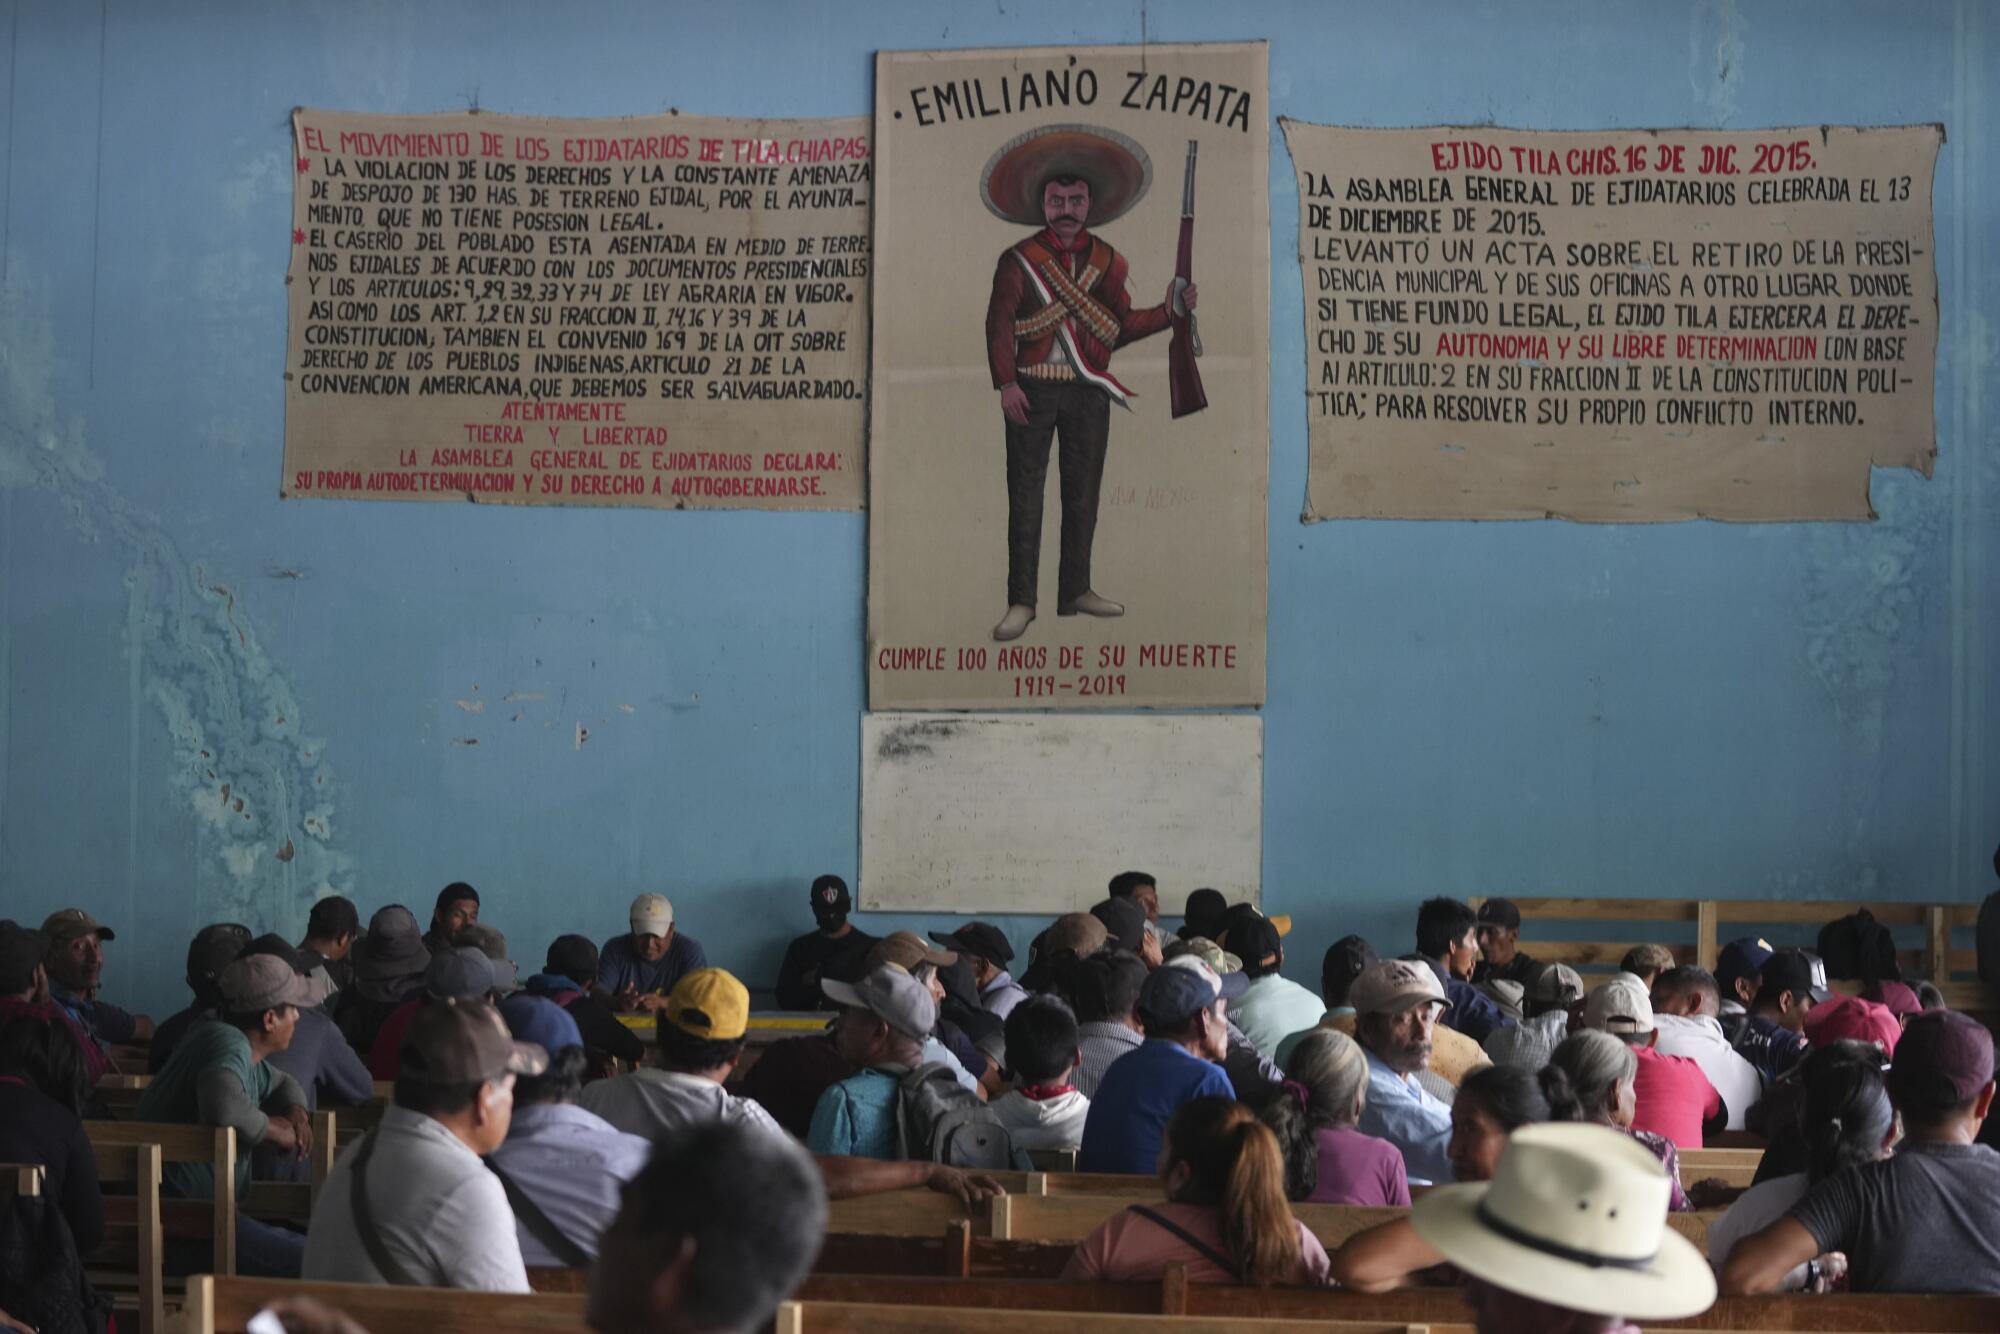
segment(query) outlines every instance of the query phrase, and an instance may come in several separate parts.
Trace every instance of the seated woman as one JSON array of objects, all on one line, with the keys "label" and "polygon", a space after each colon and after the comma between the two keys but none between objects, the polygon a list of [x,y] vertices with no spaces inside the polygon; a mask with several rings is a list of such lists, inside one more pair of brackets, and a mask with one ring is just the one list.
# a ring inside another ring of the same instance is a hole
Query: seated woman
[{"label": "seated woman", "polygon": [[1694,1209],[1681,1184],[1677,1150],[1673,1143],[1660,1134],[1631,1128],[1636,1109],[1635,1081],[1639,1062],[1630,1046],[1618,1038],[1598,1030],[1585,1030],[1572,1034],[1556,1047],[1539,1078],[1554,1121],[1594,1123],[1612,1127],[1632,1137],[1659,1158],[1672,1184],[1669,1210],[1684,1213]]},{"label": "seated woman", "polygon": [[[1458,1182],[1489,1181],[1510,1136],[1517,1128],[1550,1120],[1550,1109],[1535,1073],[1515,1066],[1496,1065],[1480,1069],[1463,1080],[1452,1107],[1452,1135],[1447,1148]],[[1439,1253],[1418,1235],[1408,1219],[1399,1219],[1353,1235],[1330,1256],[1330,1275],[1339,1286],[1363,1292],[1385,1292],[1423,1280],[1449,1285],[1458,1280]]]},{"label": "seated woman", "polygon": [[1511,1138],[1490,1182],[1439,1187],[1417,1202],[1411,1217],[1417,1232],[1464,1275],[1463,1290],[1480,1334],[1639,1334],[1627,1318],[1678,1319],[1706,1311],[1716,1299],[1716,1281],[1694,1245],[1665,1225],[1670,1182],[1656,1157],[1626,1134],[1597,1124],[1550,1125],[1528,1128]]},{"label": "seated woman", "polygon": [[[1801,1094],[1798,1111],[1798,1135],[1806,1147],[1806,1170],[1752,1185],[1707,1231],[1708,1257],[1718,1271],[1739,1242],[1781,1218],[1806,1195],[1809,1187],[1847,1167],[1888,1157],[1901,1133],[1881,1073],[1886,1058],[1875,1044],[1840,1040],[1812,1052],[1796,1068]],[[1818,1259],[1788,1271],[1778,1291],[1828,1291],[1844,1272],[1844,1259],[1833,1264]]]},{"label": "seated woman", "polygon": [[1286,1195],[1294,1201],[1363,1206],[1406,1206],[1411,1202],[1403,1156],[1392,1143],[1354,1129],[1366,1100],[1369,1073],[1366,1058],[1355,1040],[1335,1030],[1313,1029],[1290,1050],[1282,1092],[1261,1113],[1278,1140],[1286,1161]]},{"label": "seated woman", "polygon": [[1186,1264],[1191,1282],[1314,1286],[1326,1283],[1328,1257],[1316,1238],[1293,1215],[1283,1193],[1284,1163],[1276,1139],[1246,1106],[1229,1099],[1203,1096],[1183,1104],[1170,1120],[1162,1145],[1159,1168],[1169,1202],[1156,1206],[1134,1206],[1112,1218],[1079,1244],[1060,1277],[1134,1282],[1160,1278],[1170,1264]]}]

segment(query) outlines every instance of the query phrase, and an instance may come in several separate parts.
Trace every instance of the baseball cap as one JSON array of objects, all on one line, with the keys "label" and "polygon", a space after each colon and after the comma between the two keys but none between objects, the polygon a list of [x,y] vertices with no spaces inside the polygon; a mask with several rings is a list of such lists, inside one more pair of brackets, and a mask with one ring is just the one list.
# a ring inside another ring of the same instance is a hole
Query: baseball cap
[{"label": "baseball cap", "polygon": [[1477,911],[1476,918],[1478,923],[1506,928],[1519,929],[1522,919],[1517,906],[1509,899],[1498,897],[1485,899]]},{"label": "baseball cap", "polygon": [[1040,940],[1043,955],[1051,955],[1064,951],[1071,951],[1079,957],[1087,957],[1104,948],[1109,940],[1109,933],[1104,923],[1091,913],[1076,912],[1059,916]]},{"label": "baseball cap", "polygon": [[1169,960],[1191,954],[1202,959],[1221,976],[1240,972],[1244,963],[1239,956],[1223,949],[1213,941],[1204,937],[1190,937],[1174,940],[1164,948],[1163,958]]},{"label": "baseball cap", "polygon": [[418,1006],[406,1028],[400,1052],[401,1077],[434,1084],[470,1084],[492,1082],[506,1074],[537,1075],[546,1071],[548,1060],[544,1047],[515,1040],[496,1009],[484,1000],[439,999]]},{"label": "baseball cap", "polygon": [[584,1045],[580,1030],[574,1018],[560,1005],[544,996],[517,996],[510,999],[501,1015],[515,1041],[532,1044],[551,1054],[568,1047]]},{"label": "baseball cap", "polygon": [[1888,1007],[1856,996],[1837,996],[1825,1004],[1815,1005],[1804,1020],[1804,1033],[1811,1047],[1818,1048],[1840,1040],[1850,1039],[1877,1044],[1893,1057],[1902,1029],[1900,1021]]},{"label": "baseball cap", "polygon": [[1223,999],[1234,1000],[1248,990],[1252,979],[1240,971],[1223,973],[1216,969],[1205,959],[1194,953],[1182,953],[1173,960],[1167,962],[1166,966],[1194,972],[1213,981],[1217,994]]},{"label": "baseball cap", "polygon": [[1357,978],[1349,990],[1348,1001],[1358,1014],[1383,1013],[1398,1013],[1422,1002],[1447,1003],[1445,992],[1436,972],[1428,964],[1399,959],[1377,961]]},{"label": "baseball cap", "polygon": [[186,976],[190,986],[200,988],[214,981],[222,969],[242,955],[251,942],[252,934],[248,927],[239,923],[215,923],[203,927],[193,938],[188,949],[186,964]]},{"label": "baseball cap", "polygon": [[585,936],[574,934],[566,934],[556,938],[550,945],[545,960],[545,971],[567,979],[587,989],[597,978],[599,970],[599,952],[595,943]]},{"label": "baseball cap", "polygon": [[233,1013],[255,1013],[285,1005],[304,1006],[314,1004],[307,981],[285,960],[269,954],[244,955],[225,966],[217,976],[217,986],[226,1009]]},{"label": "baseball cap", "polygon": [[424,973],[423,987],[432,997],[468,1000],[484,998],[495,989],[496,976],[491,962],[481,950],[470,946],[457,946],[434,955]]},{"label": "baseball cap", "polygon": [[839,1005],[869,1010],[892,1029],[910,1038],[921,1040],[930,1034],[936,1023],[936,1007],[928,988],[914,979],[908,971],[892,963],[884,963],[871,968],[858,982],[849,983],[829,978],[821,979],[822,991]]},{"label": "baseball cap", "polygon": [[1229,941],[1237,955],[1262,967],[1275,965],[1282,950],[1279,932],[1274,922],[1260,914],[1238,918],[1229,929]]},{"label": "baseball cap", "polygon": [[475,923],[462,929],[455,939],[459,946],[475,948],[484,954],[490,962],[494,977],[493,990],[504,996],[519,990],[518,965],[511,957],[504,933],[489,924]]},{"label": "baseball cap", "polygon": [[1239,927],[1252,920],[1264,920],[1270,922],[1280,937],[1288,935],[1292,928],[1292,919],[1287,915],[1266,916],[1255,905],[1246,902],[1231,905],[1226,912],[1224,931],[1230,937],[1226,943],[1234,947],[1239,954],[1245,953],[1234,934]]},{"label": "baseball cap", "polygon": [[335,988],[330,977],[324,970],[312,967],[301,953],[283,937],[275,933],[267,933],[249,941],[241,951],[241,957],[273,957],[282,961],[298,975],[305,987],[305,998],[296,1003],[306,1007],[316,1007],[322,1005]]},{"label": "baseball cap", "polygon": [[907,973],[924,963],[940,967],[946,966],[956,961],[957,955],[949,951],[934,949],[913,931],[903,930],[889,934],[871,947],[864,959],[864,971],[873,969],[882,964],[893,964]]},{"label": "baseball cap", "polygon": [[669,996],[661,1019],[689,1036],[703,1040],[726,1041],[743,1038],[746,1034],[750,1009],[749,993],[742,982],[724,969],[710,967],[686,974],[677,982]]},{"label": "baseball cap", "polygon": [[1014,957],[1011,945],[998,927],[988,923],[975,921],[964,925],[949,934],[931,930],[928,934],[933,941],[952,947],[960,953],[983,959],[997,968],[1005,968]]},{"label": "baseball cap", "polygon": [[1198,1013],[1213,1006],[1221,994],[1221,979],[1206,964],[1191,956],[1182,956],[1171,964],[1151,971],[1142,986],[1134,1009],[1146,1027],[1168,1030],[1179,1029]]},{"label": "baseball cap", "polygon": [[852,900],[848,887],[843,879],[837,875],[827,874],[815,878],[810,891],[810,901],[815,917],[831,917],[845,915],[852,910]]},{"label": "baseball cap", "polygon": [[1227,900],[1220,892],[1212,888],[1199,888],[1188,894],[1183,911],[1185,924],[1179,933],[1183,938],[1197,935],[1213,939],[1223,931],[1228,908]]},{"label": "baseball cap", "polygon": [[1761,990],[1768,995],[1783,991],[1809,994],[1814,1003],[1825,1002],[1830,998],[1824,964],[1820,959],[1802,950],[1788,948],[1773,952],[1761,969]]},{"label": "baseball cap", "polygon": [[1640,979],[1630,973],[1620,973],[1593,989],[1587,997],[1582,1016],[1584,1027],[1616,1034],[1641,1034],[1653,1031],[1655,1027],[1654,1012],[1647,989]]},{"label": "baseball cap", "polygon": [[1092,907],[1091,912],[1105,927],[1110,941],[1115,947],[1136,953],[1144,942],[1146,923],[1145,910],[1130,898],[1106,898]]},{"label": "baseball cap", "polygon": [[84,936],[94,934],[107,941],[115,939],[115,932],[99,924],[86,910],[79,908],[65,908],[50,914],[42,924],[41,932],[51,947],[59,947]]},{"label": "baseball cap", "polygon": [[41,965],[47,951],[45,942],[38,932],[10,923],[0,929],[0,996],[13,996],[29,990],[33,985],[34,972]]},{"label": "baseball cap", "polygon": [[1994,1079],[1994,1044],[1990,1031],[1962,1011],[1929,1011],[1910,1019],[1903,1027],[1886,1081],[1887,1090],[1899,1108],[1941,1112],[1971,1100]]},{"label": "baseball cap", "polygon": [[1736,980],[1759,974],[1774,952],[1765,940],[1754,937],[1746,937],[1727,942],[1719,952],[1715,975],[1721,988],[1727,992]]},{"label": "baseball cap", "polygon": [[355,949],[355,971],[358,978],[386,980],[423,974],[431,958],[413,913],[403,905],[389,905],[379,910],[371,917],[367,934]]},{"label": "baseball cap", "polygon": [[1923,1013],[1923,1006],[1914,989],[1901,981],[1877,981],[1864,989],[1863,997],[1884,1006],[1900,1018]]},{"label": "baseball cap", "polygon": [[673,926],[674,916],[672,903],[663,895],[649,892],[638,895],[632,902],[629,915],[630,926],[633,933],[666,936]]},{"label": "baseball cap", "polygon": [[1550,963],[1539,968],[1524,986],[1524,1000],[1539,1004],[1567,1005],[1585,995],[1586,990],[1579,972],[1568,964]]}]

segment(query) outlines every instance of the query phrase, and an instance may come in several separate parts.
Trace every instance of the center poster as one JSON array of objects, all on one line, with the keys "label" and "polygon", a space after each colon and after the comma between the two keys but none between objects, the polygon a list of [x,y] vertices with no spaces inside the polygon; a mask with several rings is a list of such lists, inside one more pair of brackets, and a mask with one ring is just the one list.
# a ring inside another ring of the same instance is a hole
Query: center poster
[{"label": "center poster", "polygon": [[1265,694],[1269,413],[1269,124],[1265,43],[884,53],[877,60],[874,324],[871,393],[869,664],[872,709],[1085,708],[1261,705]]}]

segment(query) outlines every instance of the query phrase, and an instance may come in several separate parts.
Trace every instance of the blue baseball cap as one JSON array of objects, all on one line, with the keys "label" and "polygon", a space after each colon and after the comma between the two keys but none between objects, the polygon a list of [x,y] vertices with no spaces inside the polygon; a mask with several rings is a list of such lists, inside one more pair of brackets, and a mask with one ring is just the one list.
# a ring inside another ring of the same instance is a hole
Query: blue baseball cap
[{"label": "blue baseball cap", "polygon": [[1178,1029],[1200,1012],[1211,1008],[1224,994],[1224,984],[1220,976],[1198,957],[1186,954],[1150,972],[1140,990],[1135,1009],[1145,1025],[1168,1030]]},{"label": "blue baseball cap", "polygon": [[551,1054],[566,1047],[583,1045],[580,1030],[574,1019],[563,1007],[544,997],[534,996],[519,996],[509,999],[501,1012],[515,1041],[535,1044]]},{"label": "blue baseball cap", "polygon": [[1720,949],[1715,974],[1718,983],[1726,991],[1737,979],[1760,974],[1775,952],[1764,940],[1754,937],[1746,937],[1730,941]]}]

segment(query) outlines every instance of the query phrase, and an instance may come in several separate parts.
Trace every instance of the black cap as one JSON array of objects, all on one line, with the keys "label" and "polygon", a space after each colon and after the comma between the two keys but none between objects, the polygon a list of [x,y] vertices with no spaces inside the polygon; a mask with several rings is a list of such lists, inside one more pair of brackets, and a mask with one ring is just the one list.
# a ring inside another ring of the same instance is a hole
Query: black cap
[{"label": "black cap", "polygon": [[828,874],[817,877],[811,886],[810,897],[811,907],[816,918],[827,918],[844,915],[852,910],[852,902],[848,886],[842,878],[836,875]]},{"label": "black cap", "polygon": [[565,934],[555,939],[548,948],[545,969],[549,973],[565,977],[587,990],[597,979],[599,968],[599,952],[595,943],[585,936],[574,934]]},{"label": "black cap", "polygon": [[1522,919],[1517,907],[1510,899],[1496,897],[1486,899],[1477,910],[1477,920],[1480,924],[1493,925],[1510,929],[1519,929]]},{"label": "black cap", "polygon": [[1802,950],[1789,948],[1778,950],[1765,962],[1761,971],[1761,995],[1774,996],[1784,991],[1807,995],[1816,1003],[1828,1000],[1832,993],[1827,989],[1824,965],[1819,959]]},{"label": "black cap", "polygon": [[989,923],[975,921],[967,924],[950,933],[932,931],[928,933],[933,941],[950,947],[959,952],[976,956],[999,968],[1005,968],[1014,957],[1010,943],[1000,929]]},{"label": "black cap", "polygon": [[0,927],[0,995],[15,996],[27,991],[33,986],[34,972],[42,964],[46,951],[45,941],[39,933],[10,922]]},{"label": "black cap", "polygon": [[1106,898],[1089,910],[1105,927],[1109,935],[1112,947],[1137,953],[1144,939],[1146,927],[1146,916],[1144,910],[1130,898]]},{"label": "black cap", "polygon": [[1228,951],[1243,960],[1246,969],[1274,967],[1282,950],[1280,936],[1276,926],[1270,919],[1253,910],[1251,915],[1233,915],[1228,934]]},{"label": "black cap", "polygon": [[223,969],[242,955],[253,937],[248,926],[237,923],[217,923],[203,927],[191,941],[186,958],[186,976],[190,987],[200,992],[211,988]]},{"label": "black cap", "polygon": [[1222,924],[1228,910],[1227,900],[1221,892],[1212,888],[1199,888],[1189,894],[1184,907],[1185,925],[1179,933],[1184,939],[1199,936],[1214,939],[1223,929]]}]

